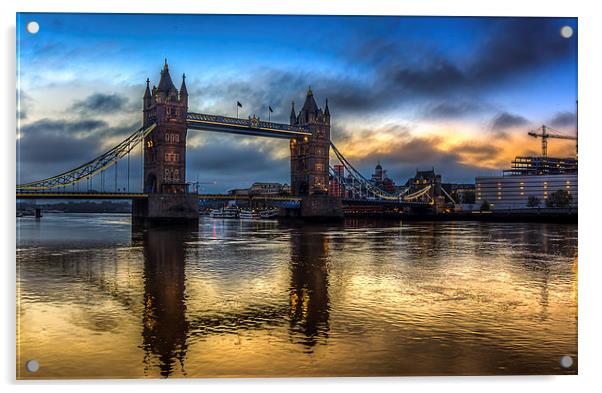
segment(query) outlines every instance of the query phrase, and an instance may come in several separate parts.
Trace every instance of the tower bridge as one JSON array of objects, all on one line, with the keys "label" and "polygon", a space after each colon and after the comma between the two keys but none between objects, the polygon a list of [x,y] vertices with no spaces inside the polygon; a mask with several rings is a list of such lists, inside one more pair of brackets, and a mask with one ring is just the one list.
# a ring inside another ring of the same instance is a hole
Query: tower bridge
[{"label": "tower bridge", "polygon": [[[134,221],[147,222],[162,221],[198,221],[198,199],[224,198],[198,195],[189,192],[186,180],[186,143],[188,130],[195,130],[284,139],[289,140],[290,154],[291,196],[278,199],[283,215],[310,218],[341,218],[343,214],[341,198],[327,195],[330,178],[337,180],[331,175],[330,156],[331,148],[337,158],[357,181],[357,185],[372,197],[371,203],[385,202],[403,204],[428,203],[428,189],[410,193],[406,190],[396,195],[385,192],[372,184],[356,170],[331,141],[331,115],[327,99],[324,109],[318,107],[312,89],[308,89],[304,103],[298,112],[292,102],[288,124],[260,120],[255,116],[245,119],[189,111],[186,78],[183,74],[179,90],[173,83],[166,60],[157,86],[151,86],[148,78],[142,101],[142,126],[118,145],[96,158],[76,168],[42,180],[17,185],[17,198],[38,199],[55,199],[59,198],[80,199],[132,199],[132,214]],[[143,184],[141,193],[117,192],[68,192],[65,187],[83,182],[90,182],[93,177],[104,176],[105,171],[130,155],[135,147],[140,145],[143,150]]]}]

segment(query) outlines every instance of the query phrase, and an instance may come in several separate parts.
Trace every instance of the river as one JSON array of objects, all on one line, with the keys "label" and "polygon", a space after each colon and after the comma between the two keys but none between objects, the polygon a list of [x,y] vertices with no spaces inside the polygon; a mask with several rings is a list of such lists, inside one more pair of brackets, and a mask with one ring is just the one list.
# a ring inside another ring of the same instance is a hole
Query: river
[{"label": "river", "polygon": [[[47,213],[40,221],[30,217],[17,218],[17,378],[99,378],[438,375],[531,374],[576,374],[577,366],[577,225],[536,223],[436,222],[391,222],[350,220],[338,225],[299,224],[202,218],[197,228],[132,229],[129,215]],[[26,371],[25,362],[33,359],[40,363],[36,373]],[[560,357],[570,355],[575,362],[568,369],[561,366]]]}]

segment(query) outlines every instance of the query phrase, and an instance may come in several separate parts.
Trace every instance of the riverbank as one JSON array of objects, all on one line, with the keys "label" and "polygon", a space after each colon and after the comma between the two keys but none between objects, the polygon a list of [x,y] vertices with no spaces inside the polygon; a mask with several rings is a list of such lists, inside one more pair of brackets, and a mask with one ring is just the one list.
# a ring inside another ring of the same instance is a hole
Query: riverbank
[{"label": "riverbank", "polygon": [[370,218],[378,218],[407,221],[474,221],[497,222],[536,222],[563,223],[578,224],[578,210],[573,209],[543,208],[541,209],[519,209],[505,210],[483,211],[445,212],[436,214],[423,212],[418,214],[405,213],[399,212],[387,212],[359,214],[346,214],[345,218],[353,218],[357,217]]}]

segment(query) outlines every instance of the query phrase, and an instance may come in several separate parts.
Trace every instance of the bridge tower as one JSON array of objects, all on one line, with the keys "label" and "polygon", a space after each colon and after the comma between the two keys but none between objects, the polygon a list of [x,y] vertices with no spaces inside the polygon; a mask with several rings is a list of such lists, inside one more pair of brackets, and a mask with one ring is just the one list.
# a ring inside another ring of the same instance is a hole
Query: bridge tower
[{"label": "bridge tower", "polygon": [[133,208],[134,218],[141,218],[145,220],[175,221],[188,220],[198,220],[198,202],[195,195],[188,195],[188,185],[186,181],[186,146],[187,128],[188,94],[185,82],[185,75],[183,75],[180,90],[177,90],[170,76],[167,59],[160,74],[159,84],[151,89],[149,78],[143,98],[143,123],[146,128],[156,122],[156,128],[144,138],[144,173],[143,186],[144,190],[149,196],[146,201],[139,201]]},{"label": "bridge tower", "polygon": [[301,215],[307,217],[318,217],[325,218],[342,217],[342,210],[340,198],[335,198],[328,196],[329,175],[330,127],[330,112],[327,99],[324,110],[318,107],[310,86],[307,92],[305,101],[299,113],[295,112],[294,101],[292,105],[290,119],[290,126],[302,126],[307,128],[312,132],[311,136],[293,138],[290,142],[291,158],[291,195],[303,197]]}]

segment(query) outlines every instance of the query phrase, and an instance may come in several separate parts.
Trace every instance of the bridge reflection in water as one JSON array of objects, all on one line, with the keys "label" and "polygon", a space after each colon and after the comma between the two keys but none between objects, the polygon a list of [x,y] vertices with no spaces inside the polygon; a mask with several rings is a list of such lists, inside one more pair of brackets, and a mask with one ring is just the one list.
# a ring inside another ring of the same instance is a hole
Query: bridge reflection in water
[{"label": "bridge reflection in water", "polygon": [[[291,226],[273,222],[246,222],[203,219],[198,229],[175,227],[132,231],[127,216],[71,215],[48,213],[44,220],[20,219],[18,262],[18,377],[27,378],[344,375],[384,375],[576,373],[576,369],[562,370],[557,359],[567,353],[577,359],[576,226],[548,224],[438,223],[385,224],[374,221],[348,221],[342,226]],[[35,357],[42,366],[37,374],[26,373],[23,363]]]},{"label": "bridge reflection in water", "polygon": [[283,325],[288,317],[291,340],[306,347],[305,352],[311,352],[312,347],[327,337],[329,326],[328,277],[327,264],[328,242],[324,233],[309,231],[295,231],[290,238],[291,255],[290,266],[290,298],[289,307],[254,306],[252,310],[233,313],[225,310],[218,316],[205,316],[187,320],[186,305],[186,243],[194,240],[197,234],[191,227],[177,226],[150,229],[134,234],[134,240],[141,235],[143,239],[144,271],[144,302],[142,338],[143,342],[145,375],[153,374],[152,368],[158,369],[161,376],[167,377],[176,372],[186,375],[185,362],[189,336],[201,337],[206,335],[222,333],[230,329],[239,330],[263,329],[266,324],[274,326]]},{"label": "bridge reflection in water", "polygon": [[[185,284],[185,243],[188,231],[180,229],[165,228],[149,230],[143,233],[144,255],[144,311],[142,320],[143,326],[142,332],[145,370],[145,374],[149,373],[149,369],[155,365],[160,369],[161,376],[168,377],[177,365],[184,373],[184,360],[186,355],[189,326],[186,317]],[[157,360],[152,359],[153,355]]]}]

